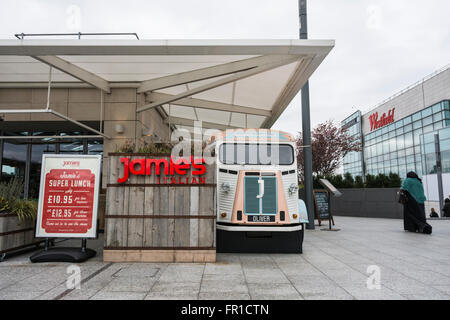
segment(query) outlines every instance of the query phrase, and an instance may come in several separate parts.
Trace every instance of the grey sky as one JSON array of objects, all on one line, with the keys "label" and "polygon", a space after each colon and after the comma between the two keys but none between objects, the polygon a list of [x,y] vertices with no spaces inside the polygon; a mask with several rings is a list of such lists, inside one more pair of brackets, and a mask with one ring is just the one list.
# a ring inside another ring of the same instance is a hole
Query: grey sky
[{"label": "grey sky", "polygon": [[[312,116],[312,126],[329,119],[339,121],[358,108],[364,111],[384,99],[450,62],[450,0],[308,0],[308,16],[309,38],[314,39],[336,39],[336,46],[311,79],[310,85]],[[136,0],[121,1],[105,0],[76,1],[54,0],[0,0],[0,39],[13,38],[13,33],[68,32],[137,32],[141,38],[152,39],[206,38],[241,39],[260,38],[275,39],[298,38],[298,0],[192,0],[148,1]],[[299,94],[273,127],[295,133],[301,128]],[[80,19],[72,19],[75,8],[80,8]]]}]

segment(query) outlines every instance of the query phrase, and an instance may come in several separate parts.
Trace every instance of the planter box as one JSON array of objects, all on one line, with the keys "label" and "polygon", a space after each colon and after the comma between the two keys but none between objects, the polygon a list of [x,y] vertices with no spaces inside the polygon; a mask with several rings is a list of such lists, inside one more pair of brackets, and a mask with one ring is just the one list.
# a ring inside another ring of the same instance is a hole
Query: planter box
[{"label": "planter box", "polygon": [[130,175],[127,183],[118,183],[117,179],[123,176],[123,166],[120,162],[120,157],[128,157],[132,159],[160,159],[169,160],[170,155],[128,154],[109,153],[107,195],[105,222],[105,245],[103,253],[104,261],[113,262],[215,262],[216,257],[215,228],[216,214],[215,165],[206,165],[206,172],[203,176],[204,184],[166,183],[166,178],[175,181],[182,182],[194,178],[189,171],[186,175],[179,175],[175,173],[166,177],[163,169],[160,175]]},{"label": "planter box", "polygon": [[37,244],[41,242],[34,237],[35,233],[35,221],[27,221],[19,222],[18,217],[13,214],[0,214],[0,255],[6,254],[6,253],[17,250],[22,249],[29,246]]}]

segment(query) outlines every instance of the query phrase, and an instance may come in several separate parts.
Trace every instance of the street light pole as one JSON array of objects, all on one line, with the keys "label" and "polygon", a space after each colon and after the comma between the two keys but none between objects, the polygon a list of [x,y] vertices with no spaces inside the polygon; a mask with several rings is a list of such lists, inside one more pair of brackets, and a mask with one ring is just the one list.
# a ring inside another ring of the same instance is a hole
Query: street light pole
[{"label": "street light pole", "polygon": [[[305,201],[308,214],[308,218],[309,222],[306,229],[315,229],[314,220],[315,216],[314,211],[312,165],[311,129],[310,120],[310,112],[309,89],[309,82],[307,81],[301,90],[302,121],[303,152],[304,158],[304,179]],[[308,39],[307,20],[307,0],[299,0],[299,5],[300,39]]]}]

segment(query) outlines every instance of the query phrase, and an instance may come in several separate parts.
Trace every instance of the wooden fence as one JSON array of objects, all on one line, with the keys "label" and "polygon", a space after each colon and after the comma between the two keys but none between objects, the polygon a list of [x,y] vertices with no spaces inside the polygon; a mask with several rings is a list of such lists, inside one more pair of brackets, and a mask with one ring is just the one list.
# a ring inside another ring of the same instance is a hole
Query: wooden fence
[{"label": "wooden fence", "polygon": [[34,245],[38,245],[41,241],[37,240],[34,236],[35,232],[35,221],[31,221],[27,220],[20,223],[16,214],[0,214],[0,254],[2,254],[21,249]]},{"label": "wooden fence", "polygon": [[130,175],[128,181],[124,183],[118,183],[117,179],[123,176],[123,165],[120,161],[120,157],[128,157],[132,160],[146,158],[171,159],[166,155],[130,154],[122,154],[110,153],[109,157],[105,230],[104,260],[113,262],[124,261],[169,262],[194,262],[215,261],[216,250],[215,245],[216,198],[215,194],[215,165],[206,165],[206,173],[202,176],[205,184],[186,184],[186,178],[191,182],[194,177],[198,180],[200,176],[192,176],[190,169],[186,175],[174,175],[166,177],[162,169],[160,175],[156,176],[153,170],[151,175]]}]

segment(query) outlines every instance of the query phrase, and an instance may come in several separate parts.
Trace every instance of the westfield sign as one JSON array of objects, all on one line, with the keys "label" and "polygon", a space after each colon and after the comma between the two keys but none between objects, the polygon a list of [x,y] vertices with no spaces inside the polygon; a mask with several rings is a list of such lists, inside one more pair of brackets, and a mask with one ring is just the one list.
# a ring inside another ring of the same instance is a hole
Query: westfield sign
[{"label": "westfield sign", "polygon": [[[124,175],[116,180],[120,183],[123,183],[127,181],[130,175],[156,175],[156,184],[205,184],[205,177],[201,177],[206,173],[205,158],[198,158],[194,159],[193,155],[189,158],[179,158],[175,162],[172,156],[169,160],[165,159],[132,159],[124,157],[119,159],[124,166]],[[187,175],[190,170],[192,176],[186,177],[181,177]]]},{"label": "westfield sign", "polygon": [[377,129],[394,122],[394,112],[395,108],[390,109],[388,113],[389,114],[383,113],[379,119],[378,117],[378,112],[373,113],[369,116],[370,126],[370,131]]}]

